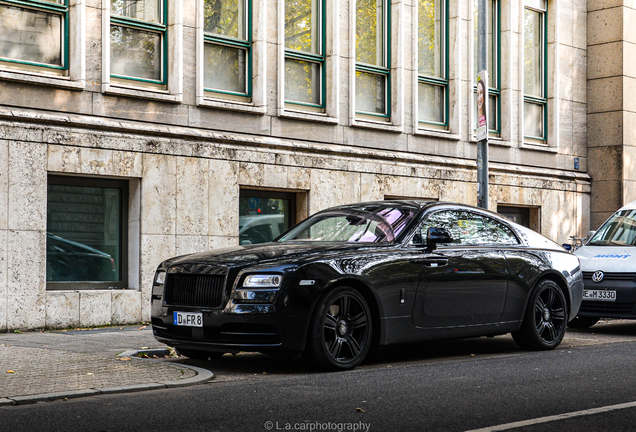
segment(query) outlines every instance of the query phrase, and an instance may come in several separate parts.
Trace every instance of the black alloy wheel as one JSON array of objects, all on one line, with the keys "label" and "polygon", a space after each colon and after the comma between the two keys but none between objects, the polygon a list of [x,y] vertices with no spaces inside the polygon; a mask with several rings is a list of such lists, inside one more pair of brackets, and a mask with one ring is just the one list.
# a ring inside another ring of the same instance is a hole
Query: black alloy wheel
[{"label": "black alloy wheel", "polygon": [[522,325],[519,331],[511,333],[515,341],[521,348],[536,350],[548,350],[556,348],[563,339],[568,319],[567,304],[561,288],[554,282],[550,280],[543,280],[537,285],[530,298]]},{"label": "black alloy wheel", "polygon": [[316,307],[310,323],[305,357],[315,366],[321,369],[334,371],[352,369],[362,362],[369,350],[372,332],[372,317],[366,301],[360,293],[352,288],[343,286],[326,293],[319,301]]},{"label": "black alloy wheel", "polygon": [[568,327],[572,328],[581,329],[585,329],[589,328],[594,325],[599,321],[599,318],[593,317],[582,317],[576,316],[569,324],[568,322]]}]

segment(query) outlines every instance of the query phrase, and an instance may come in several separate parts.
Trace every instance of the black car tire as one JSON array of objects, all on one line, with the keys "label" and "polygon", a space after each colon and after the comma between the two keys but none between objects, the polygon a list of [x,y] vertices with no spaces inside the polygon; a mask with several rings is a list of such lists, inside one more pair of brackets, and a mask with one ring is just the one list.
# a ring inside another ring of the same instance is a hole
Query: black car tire
[{"label": "black car tire", "polygon": [[556,348],[560,343],[564,336],[568,319],[567,302],[561,289],[553,280],[544,280],[539,282],[533,291],[527,306],[523,322],[519,331],[511,333],[514,340],[521,348],[535,350],[550,350]]},{"label": "black car tire", "polygon": [[342,286],[334,289],[324,294],[317,303],[309,325],[306,349],[304,356],[312,366],[325,370],[333,371],[353,369],[363,361],[370,347],[372,337],[372,319],[370,310],[364,297],[356,290],[350,287]]},{"label": "black car tire", "polygon": [[582,317],[576,316],[569,324],[568,322],[568,327],[579,329],[585,329],[589,328],[594,325],[598,322],[600,318],[590,317]]},{"label": "black car tire", "polygon": [[224,352],[211,352],[195,350],[185,349],[181,349],[177,348],[178,353],[187,357],[191,359],[202,360],[212,360],[217,359],[224,355]]}]

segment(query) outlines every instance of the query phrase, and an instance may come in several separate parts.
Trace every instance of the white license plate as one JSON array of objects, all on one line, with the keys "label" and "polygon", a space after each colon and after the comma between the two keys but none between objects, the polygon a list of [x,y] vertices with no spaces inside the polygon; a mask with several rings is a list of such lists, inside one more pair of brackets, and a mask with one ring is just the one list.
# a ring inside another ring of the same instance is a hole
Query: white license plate
[{"label": "white license plate", "polygon": [[616,301],[616,291],[610,290],[584,290],[583,295],[583,299],[586,300],[609,301]]},{"label": "white license plate", "polygon": [[202,313],[184,312],[179,312],[175,311],[173,316],[174,320],[174,325],[177,326],[203,327],[203,317]]}]

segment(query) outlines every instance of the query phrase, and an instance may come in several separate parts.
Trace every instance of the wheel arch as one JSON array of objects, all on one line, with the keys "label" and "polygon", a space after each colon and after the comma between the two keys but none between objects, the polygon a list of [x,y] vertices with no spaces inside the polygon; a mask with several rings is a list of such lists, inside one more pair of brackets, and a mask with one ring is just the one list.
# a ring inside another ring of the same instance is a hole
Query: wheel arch
[{"label": "wheel arch", "polygon": [[[324,288],[314,301],[311,308],[310,316],[315,313],[316,306],[321,298],[325,296],[334,289],[344,286],[348,286],[354,289],[360,293],[366,301],[370,311],[372,320],[372,329],[371,346],[374,347],[378,346],[381,339],[382,330],[381,323],[381,312],[380,303],[371,287],[361,280],[353,278],[344,278],[333,282]],[[305,347],[307,342],[308,332],[305,332]]]},{"label": "wheel arch", "polygon": [[550,280],[554,282],[558,285],[562,292],[565,298],[567,306],[568,316],[568,320],[571,320],[572,302],[571,293],[569,289],[566,281],[561,274],[552,272],[550,272],[543,275],[537,279],[533,286],[532,290],[533,292],[541,282],[545,280]]}]

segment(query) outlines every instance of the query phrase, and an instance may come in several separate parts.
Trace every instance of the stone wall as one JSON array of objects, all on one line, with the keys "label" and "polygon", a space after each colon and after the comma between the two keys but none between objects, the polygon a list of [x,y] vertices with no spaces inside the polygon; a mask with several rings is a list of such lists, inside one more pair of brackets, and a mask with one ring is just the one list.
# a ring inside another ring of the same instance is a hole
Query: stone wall
[{"label": "stone wall", "polygon": [[[308,142],[291,141],[226,134],[222,135],[184,128],[178,132],[156,126],[162,137],[133,131],[134,124],[121,124],[118,132],[90,130],[75,117],[76,126],[44,125],[4,121],[0,123],[5,139],[0,142],[0,166],[9,167],[7,175],[0,176],[0,200],[7,203],[7,214],[0,227],[0,330],[50,327],[54,328],[133,323],[149,319],[152,278],[159,262],[171,256],[238,244],[238,201],[240,187],[261,188],[307,193],[309,214],[334,205],[367,200],[383,200],[385,196],[425,198],[474,204],[476,194],[476,167],[473,161],[452,160],[443,157],[363,150],[342,146],[325,147]],[[46,211],[46,181],[48,173],[127,178],[131,180],[129,220],[129,288],[123,290],[47,291],[45,277]],[[579,227],[589,225],[584,209],[589,198],[589,184],[585,176],[553,169],[523,168],[502,164],[491,165],[491,187],[490,206],[521,203],[541,208],[541,232],[561,242]]]}]

